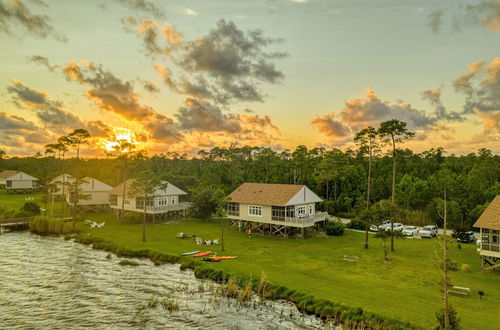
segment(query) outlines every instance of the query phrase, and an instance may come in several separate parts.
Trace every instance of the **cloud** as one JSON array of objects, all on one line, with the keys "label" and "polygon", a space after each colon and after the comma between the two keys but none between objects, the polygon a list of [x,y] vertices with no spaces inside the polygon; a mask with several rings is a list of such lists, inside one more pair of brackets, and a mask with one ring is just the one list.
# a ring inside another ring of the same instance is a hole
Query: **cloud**
[{"label": "cloud", "polygon": [[110,72],[105,70],[101,66],[91,62],[83,61],[79,63],[72,61],[62,67],[63,72],[68,80],[92,87],[86,93],[87,98],[94,101],[98,107],[104,110],[115,114],[126,120],[136,122],[143,126],[149,133],[149,137],[158,140],[169,142],[175,142],[181,140],[182,136],[175,128],[173,124],[173,120],[164,115],[157,112],[154,108],[140,103],[138,95],[135,92],[131,82],[127,81],[123,81]]},{"label": "cloud", "polygon": [[69,111],[63,108],[62,102],[49,99],[48,95],[45,91],[35,90],[27,86],[16,80],[14,80],[11,85],[7,87],[7,92],[11,95],[14,102],[18,107],[31,110],[35,112],[37,117],[45,128],[55,133],[64,134],[68,132],[69,130],[77,128],[87,128],[87,124],[78,117]]},{"label": "cloud", "polygon": [[190,16],[198,16],[199,14],[195,11],[189,8],[183,8],[182,13],[183,11],[183,14]]},{"label": "cloud", "polygon": [[466,101],[464,107],[464,113],[474,113],[476,109],[483,112],[500,111],[500,56],[488,63],[484,61],[476,62],[469,64],[466,72],[458,77],[453,81],[453,85],[456,91],[462,93],[466,96]]},{"label": "cloud", "polygon": [[223,114],[220,108],[209,103],[191,98],[187,98],[185,101],[185,105],[179,109],[175,116],[178,120],[180,127],[185,130],[193,130],[203,132],[215,132],[215,131],[231,133],[238,133],[241,129],[240,122],[240,118],[233,114]]},{"label": "cloud", "polygon": [[[41,15],[33,14],[29,8],[24,4],[22,0],[12,0],[8,1],[0,1],[0,31],[1,31],[12,36],[16,36],[13,31],[18,31],[17,26],[18,25],[22,26],[32,34],[42,38],[45,38],[51,36],[62,42],[67,42],[67,38],[60,32],[56,31],[50,23],[50,19],[45,15]],[[38,5],[39,4],[44,2],[37,1]]]},{"label": "cloud", "polygon": [[36,125],[35,124],[20,117],[19,116],[11,115],[5,112],[0,112],[0,127],[2,127],[2,130],[13,130],[32,131],[36,131],[37,129]]},{"label": "cloud", "polygon": [[116,2],[122,5],[131,9],[137,10],[143,13],[152,15],[156,18],[160,19],[165,17],[165,11],[161,8],[157,6],[153,3],[149,1],[143,0],[113,0]]},{"label": "cloud", "polygon": [[[208,102],[191,98],[187,98],[184,105],[178,111],[175,115],[180,129],[193,133],[217,133],[232,136],[239,141],[248,143],[251,141],[257,144],[268,143],[276,143],[281,133],[278,127],[273,124],[271,119],[268,115],[262,117],[256,114],[248,114],[226,113],[219,107]],[[205,135],[205,140],[209,138]]]},{"label": "cloud", "polygon": [[27,58],[27,61],[30,62],[45,66],[49,71],[53,72],[58,66],[56,65],[50,65],[49,59],[45,57],[38,55],[34,55]]},{"label": "cloud", "polygon": [[351,132],[354,133],[368,126],[378,126],[381,122],[396,118],[407,123],[409,129],[418,131],[422,133],[426,131],[431,130],[436,126],[439,120],[437,117],[430,117],[423,112],[415,108],[409,104],[401,103],[392,104],[391,102],[380,99],[372,89],[368,88],[364,97],[360,98],[350,99],[345,103],[344,108],[340,111],[334,112],[321,116],[317,116],[311,119],[311,123],[314,128],[325,136],[333,138],[342,138],[345,140],[351,136]]},{"label": "cloud", "polygon": [[438,33],[441,27],[442,23],[442,17],[444,13],[442,9],[438,9],[430,13],[427,18],[427,26],[429,26],[434,33]]},{"label": "cloud", "polygon": [[434,33],[440,32],[443,22],[443,18],[446,16],[450,16],[451,26],[454,31],[460,31],[464,28],[472,26],[479,26],[491,31],[500,31],[500,1],[496,0],[482,0],[475,4],[464,5],[460,2],[457,2],[450,7],[436,9],[427,16],[427,26],[429,26]]},{"label": "cloud", "polygon": [[423,99],[428,100],[435,110],[435,117],[439,120],[458,121],[462,121],[466,119],[456,112],[452,111],[453,112],[448,112],[441,99],[441,90],[438,88],[434,89],[423,90],[422,95]]},{"label": "cloud", "polygon": [[482,139],[488,138],[500,141],[500,57],[497,57],[489,63],[482,61],[471,63],[469,64],[465,73],[456,78],[453,82],[456,91],[464,94],[466,98],[463,110],[463,114],[475,114],[483,123],[483,133],[480,134]]},{"label": "cloud", "polygon": [[481,25],[489,30],[494,31],[500,31],[500,1],[496,0],[482,0],[479,4],[475,5],[467,5],[465,9],[467,17],[472,23]]},{"label": "cloud", "polygon": [[160,90],[157,82],[153,81],[144,81],[143,84],[143,88],[147,91],[151,93],[158,93]]},{"label": "cloud", "polygon": [[334,112],[333,112],[320,116],[314,117],[310,122],[313,127],[321,133],[329,137],[335,138],[348,136],[351,134],[350,127],[344,124],[340,121],[335,119],[338,115]]},{"label": "cloud", "polygon": [[127,32],[135,32],[142,37],[143,42],[145,49],[145,54],[154,58],[168,55],[172,50],[173,46],[178,44],[183,40],[183,35],[168,23],[160,23],[154,20],[146,19],[140,21],[136,18],[132,16],[122,17],[122,22]]},{"label": "cloud", "polygon": [[[156,69],[160,74],[165,84],[175,92],[197,98],[202,98],[218,104],[228,104],[241,101],[254,102],[263,102],[264,95],[258,86],[262,83],[276,84],[284,80],[284,74],[276,67],[275,60],[284,57],[285,53],[264,51],[267,47],[281,40],[264,37],[263,30],[242,31],[233,22],[222,20],[205,36],[189,41],[184,40],[183,35],[170,25],[148,20],[139,21],[131,17],[122,19],[130,32],[132,26],[136,26],[135,31],[142,37],[146,54],[154,58],[163,58],[170,61],[173,70],[161,64],[156,64]],[[173,75],[174,70],[177,74]]]}]

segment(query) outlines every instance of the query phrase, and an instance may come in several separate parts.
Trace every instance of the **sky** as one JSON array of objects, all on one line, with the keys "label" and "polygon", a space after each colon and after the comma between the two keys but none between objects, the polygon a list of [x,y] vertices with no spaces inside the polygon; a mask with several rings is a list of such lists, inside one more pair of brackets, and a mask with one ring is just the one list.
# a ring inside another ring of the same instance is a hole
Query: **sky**
[{"label": "sky", "polygon": [[102,144],[129,130],[139,146],[150,154],[176,152],[194,155],[200,150],[233,145],[266,146],[276,150],[291,149],[303,144],[309,147],[344,148],[353,147],[353,136],[367,126],[378,127],[381,122],[392,119],[404,120],[416,137],[404,145],[418,152],[442,146],[449,153],[464,154],[486,148],[500,154],[500,0],[456,1],[372,0],[196,0],[191,1],[167,0],[0,0],[0,148],[10,156],[26,156],[45,151],[45,146],[76,128],[84,128],[92,134],[91,142],[82,152],[87,156],[104,157]]}]

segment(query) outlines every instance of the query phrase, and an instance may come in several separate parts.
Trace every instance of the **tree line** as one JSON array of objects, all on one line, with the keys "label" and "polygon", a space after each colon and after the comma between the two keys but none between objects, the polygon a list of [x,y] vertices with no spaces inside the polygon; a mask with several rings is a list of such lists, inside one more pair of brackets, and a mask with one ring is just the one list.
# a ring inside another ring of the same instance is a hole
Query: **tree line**
[{"label": "tree line", "polygon": [[301,145],[292,150],[277,151],[267,147],[233,146],[225,148],[217,147],[200,152],[194,157],[171,152],[148,156],[143,152],[124,152],[130,145],[120,144],[121,151],[114,155],[102,153],[105,158],[82,158],[80,149],[89,137],[83,131],[75,130],[69,143],[65,137],[53,145],[48,145],[45,153],[29,157],[11,157],[0,152],[0,169],[21,170],[39,178],[43,184],[65,171],[76,178],[93,177],[115,187],[127,178],[133,178],[145,169],[161,178],[189,192],[191,198],[206,203],[203,213],[210,212],[210,205],[219,205],[212,197],[228,194],[243,182],[305,184],[325,200],[318,206],[331,214],[348,217],[360,216],[370,207],[379,208],[389,201],[396,205],[401,218],[416,224],[435,223],[443,225],[438,211],[443,204],[442,194],[445,183],[448,194],[448,223],[450,227],[470,228],[485,207],[500,191],[500,156],[485,148],[465,155],[448,154],[443,148],[434,148],[418,153],[406,148],[400,148],[403,141],[413,138],[413,133],[408,131],[404,122],[393,120],[381,124],[379,128],[367,127],[356,134],[355,141],[357,147],[344,150],[320,147],[311,148]]}]

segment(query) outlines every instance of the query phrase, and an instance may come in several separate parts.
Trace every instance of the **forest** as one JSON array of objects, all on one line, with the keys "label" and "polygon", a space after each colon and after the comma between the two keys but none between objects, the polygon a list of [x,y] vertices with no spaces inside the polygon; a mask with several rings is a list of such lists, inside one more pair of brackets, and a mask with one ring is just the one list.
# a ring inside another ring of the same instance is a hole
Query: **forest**
[{"label": "forest", "polygon": [[[228,194],[243,182],[305,184],[325,200],[318,206],[331,214],[343,217],[357,217],[367,208],[367,202],[375,206],[392,198],[392,155],[396,161],[395,200],[402,223],[421,225],[432,223],[442,224],[438,211],[439,207],[443,202],[443,193],[446,186],[448,206],[448,221],[453,228],[470,228],[475,221],[494,196],[500,194],[500,156],[487,149],[465,155],[448,154],[441,148],[435,148],[419,153],[406,149],[382,150],[372,154],[371,164],[369,168],[370,157],[363,145],[355,149],[311,148],[301,145],[294,150],[277,151],[264,147],[236,146],[200,151],[197,156],[191,157],[175,153],[166,153],[148,156],[142,151],[113,157],[85,159],[67,152],[67,157],[49,149],[45,155],[38,154],[32,157],[9,157],[3,153],[0,159],[0,170],[22,170],[40,179],[42,185],[64,171],[73,175],[94,177],[113,186],[118,185],[125,177],[130,178],[135,176],[140,168],[148,167],[162,179],[190,192],[190,199],[199,204],[218,204],[212,198]],[[371,179],[370,197],[367,199],[369,169]]]}]

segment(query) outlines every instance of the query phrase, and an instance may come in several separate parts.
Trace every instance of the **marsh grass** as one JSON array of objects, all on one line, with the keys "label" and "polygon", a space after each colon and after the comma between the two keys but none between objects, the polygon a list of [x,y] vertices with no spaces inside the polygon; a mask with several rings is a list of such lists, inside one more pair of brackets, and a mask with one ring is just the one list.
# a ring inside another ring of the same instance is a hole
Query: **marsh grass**
[{"label": "marsh grass", "polygon": [[127,259],[124,259],[120,260],[118,264],[122,266],[139,266],[139,263],[133,260]]}]

